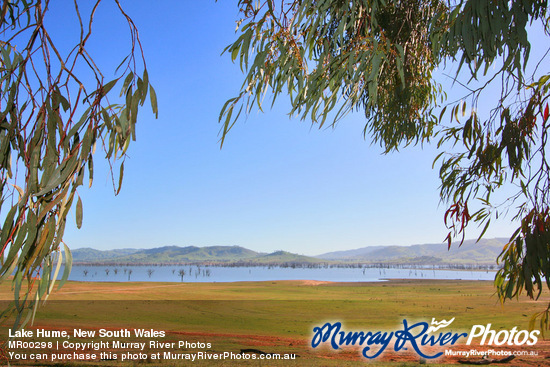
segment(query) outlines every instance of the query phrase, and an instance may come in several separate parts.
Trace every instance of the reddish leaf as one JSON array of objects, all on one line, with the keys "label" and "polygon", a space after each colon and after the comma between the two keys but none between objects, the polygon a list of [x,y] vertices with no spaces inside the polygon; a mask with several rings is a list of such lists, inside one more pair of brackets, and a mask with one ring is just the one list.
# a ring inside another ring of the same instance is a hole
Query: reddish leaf
[{"label": "reddish leaf", "polygon": [[447,241],[448,245],[448,250],[450,250],[451,244],[451,233],[450,231],[445,239]]},{"label": "reddish leaf", "polygon": [[549,116],[549,107],[548,103],[547,103],[544,113],[544,121],[546,122]]}]

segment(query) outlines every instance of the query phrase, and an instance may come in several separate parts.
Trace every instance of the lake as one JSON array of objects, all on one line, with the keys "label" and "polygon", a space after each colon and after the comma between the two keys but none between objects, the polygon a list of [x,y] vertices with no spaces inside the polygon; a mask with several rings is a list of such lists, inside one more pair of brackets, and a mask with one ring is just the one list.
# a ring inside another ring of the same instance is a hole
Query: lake
[{"label": "lake", "polygon": [[387,279],[436,279],[493,280],[495,276],[495,270],[455,270],[424,268],[409,269],[398,268],[348,267],[297,268],[271,266],[242,267],[180,265],[119,266],[110,265],[73,265],[69,280],[79,281],[116,282],[139,281],[166,282],[226,282],[249,281],[302,280],[349,282],[380,281]]}]

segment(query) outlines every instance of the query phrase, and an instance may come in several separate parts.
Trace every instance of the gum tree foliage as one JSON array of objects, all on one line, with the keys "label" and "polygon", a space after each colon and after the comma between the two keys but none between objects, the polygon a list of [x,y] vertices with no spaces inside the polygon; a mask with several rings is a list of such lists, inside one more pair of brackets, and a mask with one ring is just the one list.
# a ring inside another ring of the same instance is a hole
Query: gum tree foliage
[{"label": "gum tree foliage", "polygon": [[39,303],[47,298],[54,288],[54,284],[63,262],[65,267],[59,288],[68,277],[71,267],[71,252],[62,240],[71,207],[75,207],[76,226],[81,227],[84,207],[76,189],[83,184],[92,185],[94,168],[93,157],[98,145],[111,166],[117,158],[120,163],[118,185],[113,181],[114,190],[118,193],[122,181],[125,155],[131,141],[135,139],[135,128],[139,107],[143,105],[149,93],[153,111],[157,112],[155,92],[149,82],[136,27],[117,0],[113,1],[122,18],[129,25],[128,53],[116,71],[110,70],[104,76],[86,47],[93,37],[92,32],[94,16],[101,8],[101,1],[66,3],[63,16],[72,18],[79,26],[80,33],[67,35],[66,39],[75,39],[73,46],[65,52],[59,46],[60,41],[49,32],[50,0],[5,0],[0,3],[0,210],[1,282],[11,282],[14,293],[14,300],[1,316],[15,315],[15,328],[26,323],[34,314]]},{"label": "gum tree foliage", "polygon": [[[219,117],[223,125],[221,142],[242,113],[248,114],[255,108],[262,109],[266,100],[273,104],[280,95],[288,96],[291,106],[290,115],[310,120],[320,128],[326,125],[333,126],[350,111],[363,111],[365,118],[364,135],[390,153],[404,146],[435,141],[443,152],[434,159],[440,164],[441,198],[448,206],[444,220],[449,229],[448,246],[456,236],[463,241],[467,225],[473,222],[483,227],[481,239],[492,219],[509,211],[520,225],[498,259],[502,267],[494,282],[502,300],[515,297],[524,290],[530,298],[537,298],[545,287],[550,287],[550,169],[547,156],[550,76],[546,60],[530,60],[529,27],[547,39],[550,33],[546,1],[524,0],[511,1],[487,0],[444,1],[440,0],[372,0],[352,1],[330,0],[239,0],[241,18],[237,24],[237,39],[225,49],[233,61],[237,60],[245,76],[240,92],[223,106]],[[467,90],[460,100],[450,101],[434,76],[436,69],[449,71],[450,77]],[[515,187],[517,192],[502,202],[495,202],[493,193],[506,186]],[[477,111],[480,104],[491,106],[490,113],[483,117]],[[540,314],[541,326],[548,327],[548,310]]]}]

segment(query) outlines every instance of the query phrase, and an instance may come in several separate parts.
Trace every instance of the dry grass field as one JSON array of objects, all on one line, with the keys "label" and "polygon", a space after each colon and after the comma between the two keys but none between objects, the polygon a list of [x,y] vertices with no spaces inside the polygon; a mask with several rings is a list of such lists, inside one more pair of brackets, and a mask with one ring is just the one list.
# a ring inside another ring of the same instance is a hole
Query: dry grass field
[{"label": "dry grass field", "polygon": [[[75,328],[90,330],[112,330],[141,328],[166,331],[162,342],[210,343],[210,348],[180,348],[177,352],[238,353],[243,349],[253,349],[268,353],[293,353],[300,356],[293,360],[228,360],[216,361],[204,360],[192,362],[147,359],[138,361],[123,362],[117,361],[116,365],[134,365],[259,366],[352,366],[364,364],[375,366],[412,366],[424,361],[410,351],[389,351],[373,361],[368,361],[360,355],[360,349],[347,347],[337,352],[325,346],[314,349],[310,347],[314,327],[339,320],[347,331],[402,330],[404,318],[410,322],[456,319],[450,328],[454,332],[469,332],[473,325],[491,323],[494,330],[527,329],[530,316],[543,309],[550,299],[547,294],[537,302],[523,298],[501,304],[495,295],[492,282],[472,281],[412,280],[394,280],[386,282],[360,283],[340,283],[304,281],[214,283],[162,283],[140,282],[117,283],[69,282],[60,290],[54,293],[38,312],[34,324],[26,329],[66,330],[71,336]],[[516,366],[533,366],[550,365],[550,343],[541,339],[533,348],[505,346],[493,349],[514,350],[533,350],[538,356],[519,356],[505,365]],[[89,365],[108,366],[116,362],[99,359],[82,362],[66,361],[54,362],[33,359],[15,360],[9,362],[14,365]],[[430,365],[446,366],[458,363],[458,357],[448,357],[426,361]],[[0,300],[9,301],[11,296],[9,285],[3,284],[0,288]],[[7,339],[10,320],[3,320],[2,339]],[[154,354],[164,350],[147,345],[147,355]],[[458,343],[453,349],[467,350],[473,347]],[[4,355],[12,351],[4,346]]]}]

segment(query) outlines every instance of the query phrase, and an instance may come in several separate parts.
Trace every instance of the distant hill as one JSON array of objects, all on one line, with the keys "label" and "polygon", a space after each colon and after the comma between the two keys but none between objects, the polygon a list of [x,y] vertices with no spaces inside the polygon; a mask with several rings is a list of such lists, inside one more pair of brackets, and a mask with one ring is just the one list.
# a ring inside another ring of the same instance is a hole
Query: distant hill
[{"label": "distant hill", "polygon": [[447,249],[447,245],[443,243],[437,244],[427,244],[407,246],[380,246],[366,247],[352,250],[332,252],[323,254],[316,256],[317,258],[329,260],[365,262],[374,263],[378,262],[405,263],[465,263],[494,264],[503,247],[508,241],[503,238],[497,238],[493,239],[482,239],[477,244],[475,240],[466,240],[459,248],[459,243],[453,243],[450,250]]},{"label": "distant hill", "polygon": [[144,263],[169,263],[192,262],[217,261],[238,261],[257,257],[262,255],[254,251],[238,246],[222,246],[200,247],[191,246],[185,247],[168,246],[149,249],[134,249],[119,253],[115,253],[116,250],[102,251],[90,249],[77,249],[72,251],[74,263],[84,262],[121,263],[135,264]]},{"label": "distant hill", "polygon": [[238,246],[222,246],[200,247],[191,246],[187,247],[168,246],[158,248],[143,250],[127,256],[115,259],[119,262],[136,263],[141,263],[145,262],[154,263],[185,262],[212,261],[235,261],[259,256],[257,252]]},{"label": "distant hill", "polygon": [[138,249],[119,249],[107,250],[103,251],[90,248],[81,248],[77,249],[71,250],[72,257],[74,262],[78,262],[99,261],[108,260],[119,257],[130,255],[139,251]]},{"label": "distant hill", "polygon": [[262,255],[249,260],[253,263],[267,263],[265,264],[274,263],[316,263],[323,262],[322,260],[317,258],[300,255],[295,254],[284,251],[277,251],[270,254]]},{"label": "distant hill", "polygon": [[343,251],[339,251],[327,253],[313,257],[304,256],[284,251],[277,251],[270,254],[261,253],[238,246],[215,246],[203,247],[189,246],[185,247],[167,246],[150,249],[121,249],[102,251],[89,248],[77,249],[72,251],[73,263],[130,264],[206,263],[263,264],[280,264],[342,262],[410,264],[423,264],[427,265],[451,263],[458,264],[466,263],[471,264],[495,264],[497,257],[501,252],[506,240],[502,238],[482,240],[478,243],[473,240],[466,240],[460,248],[455,242],[448,252],[446,244],[427,244],[407,246],[375,246]]},{"label": "distant hill", "polygon": [[331,252],[316,256],[317,258],[334,260],[351,259],[359,256],[363,256],[365,253],[382,249],[386,248],[388,246],[371,246],[357,249],[338,251]]}]

